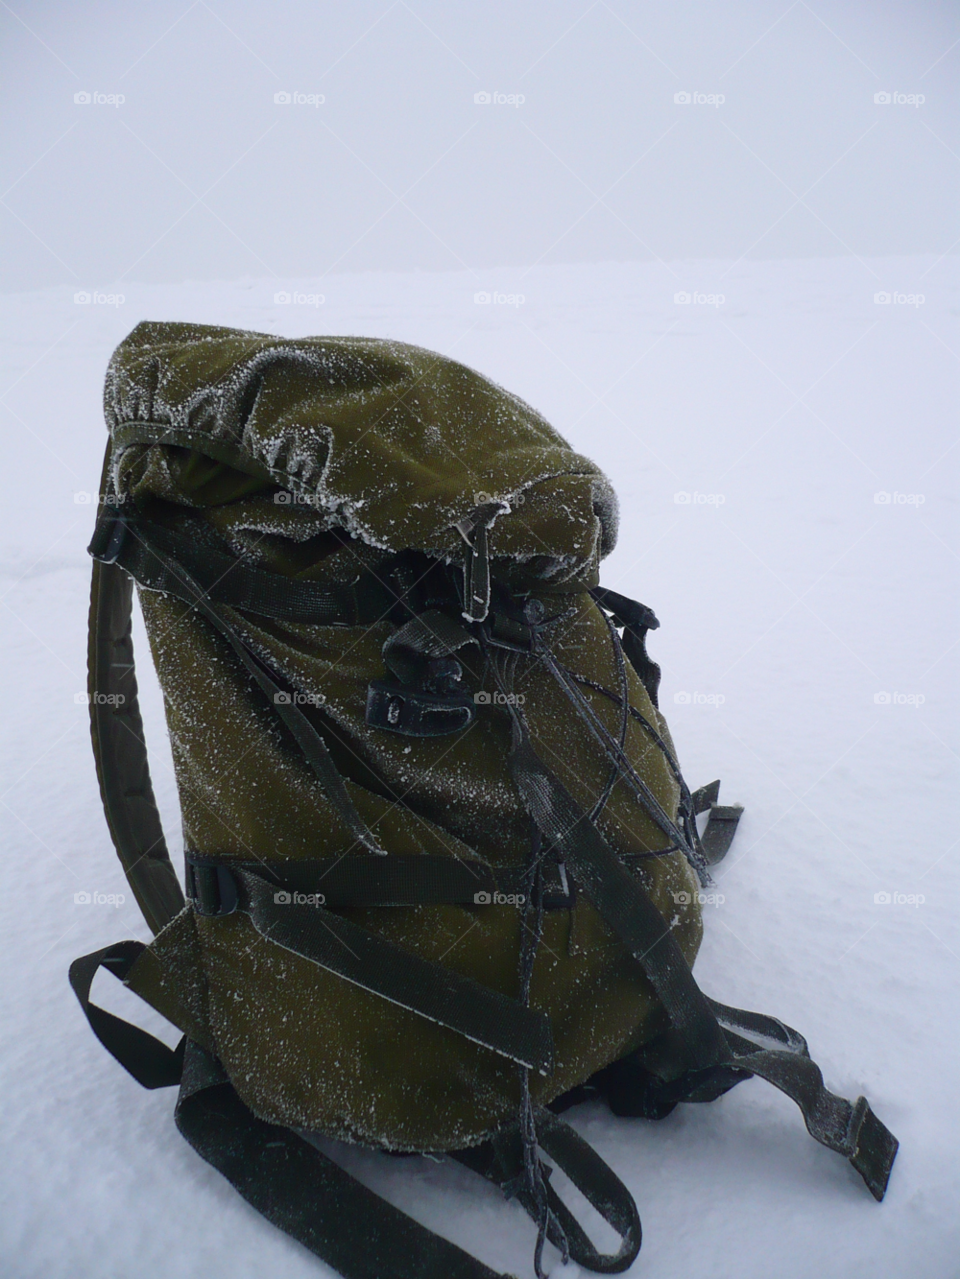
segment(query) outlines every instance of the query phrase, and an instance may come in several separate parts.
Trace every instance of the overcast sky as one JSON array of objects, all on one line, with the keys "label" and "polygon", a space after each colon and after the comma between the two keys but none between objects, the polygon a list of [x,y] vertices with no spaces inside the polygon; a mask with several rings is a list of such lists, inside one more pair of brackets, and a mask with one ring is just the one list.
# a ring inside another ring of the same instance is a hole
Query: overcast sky
[{"label": "overcast sky", "polygon": [[329,273],[373,269],[524,268],[540,262],[944,253],[960,236],[957,196],[960,176],[960,6],[925,0],[760,0],[628,3],[619,0],[350,1],[159,0],[141,4],[11,0],[2,4],[2,288],[17,290],[62,284],[101,289],[120,282],[255,277],[321,279]]}]

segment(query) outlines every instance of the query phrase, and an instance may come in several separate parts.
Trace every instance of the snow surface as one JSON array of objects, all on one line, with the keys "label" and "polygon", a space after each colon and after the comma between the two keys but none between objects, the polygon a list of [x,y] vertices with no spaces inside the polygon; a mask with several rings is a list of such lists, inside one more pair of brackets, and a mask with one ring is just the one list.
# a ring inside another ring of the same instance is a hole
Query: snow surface
[{"label": "snow surface", "polygon": [[[89,541],[94,508],[74,495],[95,494],[104,440],[99,391],[110,350],[141,318],[193,320],[282,333],[369,334],[419,343],[466,362],[527,399],[608,472],[621,498],[621,539],[603,582],[653,606],[663,623],[650,645],[664,669],[662,699],[691,785],[722,777],[722,798],[747,805],[735,846],[719,873],[696,976],[722,1001],[775,1014],[804,1032],[831,1088],[852,1099],[862,1091],[902,1142],[886,1201],[878,1206],[842,1159],[811,1141],[794,1106],[762,1081],[749,1081],[709,1107],[684,1106],[660,1124],[614,1119],[597,1104],[572,1111],[572,1119],[634,1192],[644,1224],[644,1246],[632,1273],[651,1279],[951,1278],[960,1274],[960,1098],[956,997],[960,950],[956,857],[956,392],[959,260],[927,258],[578,266],[478,273],[405,274],[128,287],[123,305],[74,304],[72,290],[57,289],[0,298],[4,471],[2,527],[3,818],[7,873],[2,909],[2,1266],[15,1279],[318,1277],[326,1268],[263,1220],[181,1140],[172,1122],[173,1092],[143,1092],[95,1042],[66,983],[69,960],[120,938],[148,936],[120,872],[102,818],[83,704]],[[534,1229],[521,1211],[463,1168],[338,1148],[345,1165],[395,1202],[500,1270],[530,1277]],[[182,849],[159,694],[140,633],[140,680],[158,794],[175,862]],[[174,1042],[170,1028],[103,976],[94,997]],[[323,305],[274,304],[278,291],[325,295]],[[876,291],[924,295],[923,304],[873,302]],[[673,302],[679,291],[725,295],[723,304]],[[127,896],[123,905],[75,903],[81,892]],[[878,892],[923,898],[922,903],[876,902]],[[525,300],[475,304],[479,290]]]}]

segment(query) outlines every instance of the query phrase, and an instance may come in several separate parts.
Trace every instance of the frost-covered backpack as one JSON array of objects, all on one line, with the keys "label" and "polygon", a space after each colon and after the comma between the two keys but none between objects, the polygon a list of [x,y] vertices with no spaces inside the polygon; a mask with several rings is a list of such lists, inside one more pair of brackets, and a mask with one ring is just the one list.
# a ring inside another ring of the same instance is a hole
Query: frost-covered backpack
[{"label": "frost-covered backpack", "polygon": [[[690,794],[657,702],[658,669],[644,649],[652,611],[598,584],[598,562],[616,540],[616,502],[607,480],[527,405],[467,368],[417,347],[368,339],[295,339],[184,324],[143,323],[117,348],[106,379],[105,406],[110,435],[95,536],[89,660],[93,746],[110,833],[154,940],[123,942],[74,962],[70,979],[98,1039],[145,1087],[181,1086],[175,1119],[187,1140],[261,1212],[350,1279],[492,1279],[492,1270],[375,1196],[318,1149],[317,1134],[390,1152],[446,1153],[496,1183],[535,1219],[538,1276],[545,1239],[590,1270],[618,1273],[634,1261],[642,1237],[634,1201],[614,1173],[558,1114],[578,1100],[599,1096],[618,1114],[660,1119],[680,1101],[710,1101],[749,1076],[762,1076],[795,1100],[813,1137],[847,1157],[880,1200],[898,1144],[861,1097],[854,1105],[828,1092],[801,1036],[774,1018],[729,1008],[703,995],[690,972],[701,938],[701,889],[731,841],[741,809],[718,805],[718,782]],[[163,692],[183,815],[185,895],[167,855],[147,768],[130,635],[134,581]],[[91,982],[102,965],[184,1032],[176,1052],[89,1002]],[[560,1167],[621,1236],[617,1254],[600,1255],[549,1182],[550,1162]]]}]

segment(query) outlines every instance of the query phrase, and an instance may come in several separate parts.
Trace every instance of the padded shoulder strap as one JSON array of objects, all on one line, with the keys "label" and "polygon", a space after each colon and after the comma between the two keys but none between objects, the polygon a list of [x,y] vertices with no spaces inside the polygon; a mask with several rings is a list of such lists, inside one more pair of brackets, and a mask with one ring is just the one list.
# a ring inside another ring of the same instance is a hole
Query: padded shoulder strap
[{"label": "padded shoulder strap", "polygon": [[93,748],[104,809],[110,833],[128,881],[148,925],[156,934],[182,910],[185,900],[167,850],[151,782],[137,693],[132,638],[132,579],[116,565],[94,561],[89,621],[88,692]]}]

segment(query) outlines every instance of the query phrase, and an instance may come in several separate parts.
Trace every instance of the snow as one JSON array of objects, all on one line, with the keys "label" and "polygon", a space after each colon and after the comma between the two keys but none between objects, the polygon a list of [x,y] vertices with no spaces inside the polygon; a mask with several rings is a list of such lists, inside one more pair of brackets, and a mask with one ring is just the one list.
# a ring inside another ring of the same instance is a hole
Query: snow
[{"label": "snow", "polygon": [[[475,367],[530,402],[610,476],[621,502],[620,540],[602,581],[653,606],[662,623],[649,645],[664,671],[661,697],[691,786],[722,777],[721,800],[747,806],[735,844],[718,874],[696,977],[711,996],[779,1016],[805,1035],[831,1089],[853,1099],[862,1091],[902,1143],[886,1200],[878,1206],[842,1159],[811,1141],[792,1102],[755,1080],[707,1107],[684,1106],[660,1124],[616,1119],[592,1104],[569,1116],[635,1193],[645,1230],[635,1275],[799,1279],[948,1279],[958,1273],[960,1082],[957,1077],[958,882],[953,824],[956,795],[956,391],[958,258],[612,264],[479,272],[386,274],[172,286],[127,286],[124,304],[76,306],[67,288],[0,297],[5,494],[0,528],[4,709],[2,813],[8,882],[2,898],[2,1256],[14,1279],[318,1277],[326,1268],[260,1218],[183,1142],[172,1123],[173,1092],[143,1092],[95,1042],[65,981],[71,958],[125,937],[147,938],[103,824],[83,704],[89,537],[104,439],[99,400],[111,348],[141,319],[179,319],[295,335],[317,332],[382,336],[431,347]],[[396,1203],[503,1272],[532,1275],[533,1224],[482,1180],[453,1165],[335,1148],[345,1165]],[[159,694],[139,631],[139,674],[156,786],[175,863],[182,847]],[[173,1042],[174,1032],[104,976],[94,997]],[[279,289],[325,295],[323,308],[273,305]],[[522,306],[476,306],[478,291],[524,295]],[[723,304],[673,302],[675,293],[724,296]],[[878,291],[925,301],[875,303]],[[76,904],[75,893],[126,899]]]}]

